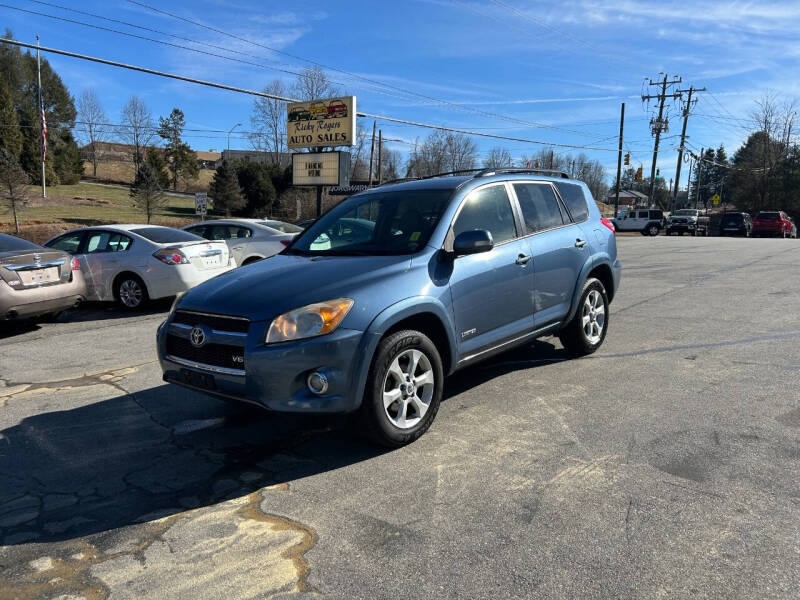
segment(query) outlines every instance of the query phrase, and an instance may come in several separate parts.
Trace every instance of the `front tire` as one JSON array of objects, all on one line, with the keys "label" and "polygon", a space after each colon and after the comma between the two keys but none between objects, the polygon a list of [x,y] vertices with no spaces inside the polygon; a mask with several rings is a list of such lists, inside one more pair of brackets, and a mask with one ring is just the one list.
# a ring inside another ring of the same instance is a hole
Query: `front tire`
[{"label": "front tire", "polygon": [[144,282],[137,276],[133,274],[124,274],[119,277],[115,283],[114,292],[117,300],[123,309],[131,311],[141,310],[145,306],[149,299],[148,293]]},{"label": "front tire", "polygon": [[602,283],[597,278],[588,278],[584,285],[577,310],[573,318],[559,334],[560,341],[569,354],[576,357],[592,354],[603,344],[608,328],[609,318],[609,303],[606,290]]},{"label": "front tire", "polygon": [[431,340],[419,331],[405,330],[393,334],[382,340],[378,346],[370,371],[360,412],[364,432],[373,442],[390,447],[399,447],[413,442],[427,431],[434,419],[441,401],[444,377],[442,363],[438,350]]}]

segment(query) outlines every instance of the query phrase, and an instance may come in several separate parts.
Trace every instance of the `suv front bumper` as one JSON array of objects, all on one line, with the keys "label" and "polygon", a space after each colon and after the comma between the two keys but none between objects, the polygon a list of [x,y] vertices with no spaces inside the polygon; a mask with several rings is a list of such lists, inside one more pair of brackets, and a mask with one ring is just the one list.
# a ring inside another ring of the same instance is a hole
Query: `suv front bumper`
[{"label": "suv front bumper", "polygon": [[[251,328],[246,344],[243,348],[244,364],[242,369],[216,366],[167,353],[167,335],[188,336],[189,332],[167,321],[158,329],[157,340],[158,354],[164,381],[177,384],[218,397],[254,404],[273,411],[301,413],[346,413],[357,409],[361,402],[362,394],[358,381],[361,364],[363,332],[340,328],[328,335],[291,342],[268,345],[262,344],[263,328]],[[314,394],[307,386],[307,377],[315,371],[323,373],[328,381],[328,388],[324,394]],[[212,333],[208,343],[216,343]]]}]

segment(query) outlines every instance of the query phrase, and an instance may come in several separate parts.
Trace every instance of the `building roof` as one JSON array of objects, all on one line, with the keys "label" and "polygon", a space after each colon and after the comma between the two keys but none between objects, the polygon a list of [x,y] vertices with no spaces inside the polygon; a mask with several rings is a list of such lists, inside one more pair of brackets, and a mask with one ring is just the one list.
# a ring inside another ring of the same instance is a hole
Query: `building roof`
[{"label": "building roof", "polygon": [[196,156],[198,160],[210,161],[215,162],[221,158],[221,152],[203,151],[195,151]]}]

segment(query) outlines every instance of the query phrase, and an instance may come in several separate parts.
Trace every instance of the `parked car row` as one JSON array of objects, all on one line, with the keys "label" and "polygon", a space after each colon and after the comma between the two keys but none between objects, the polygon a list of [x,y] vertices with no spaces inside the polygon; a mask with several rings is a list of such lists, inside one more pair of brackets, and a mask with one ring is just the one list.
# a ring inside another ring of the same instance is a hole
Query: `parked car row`
[{"label": "parked car row", "polygon": [[656,236],[663,230],[666,235],[679,235],[708,236],[715,232],[721,236],[736,235],[746,237],[774,237],[797,238],[797,228],[792,218],[784,211],[761,211],[753,218],[746,212],[727,212],[712,218],[701,209],[680,209],[666,217],[660,209],[632,209],[621,213],[618,217],[612,220],[616,231],[639,232],[643,235]]},{"label": "parked car row", "polygon": [[0,320],[49,316],[54,317],[64,310],[76,307],[85,301],[117,301],[124,309],[135,310],[142,308],[148,300],[175,296],[209,279],[241,265],[272,256],[285,248],[302,228],[281,221],[257,219],[227,219],[193,224],[180,229],[145,224],[119,224],[80,228],[57,235],[40,245],[6,234],[0,234]]}]

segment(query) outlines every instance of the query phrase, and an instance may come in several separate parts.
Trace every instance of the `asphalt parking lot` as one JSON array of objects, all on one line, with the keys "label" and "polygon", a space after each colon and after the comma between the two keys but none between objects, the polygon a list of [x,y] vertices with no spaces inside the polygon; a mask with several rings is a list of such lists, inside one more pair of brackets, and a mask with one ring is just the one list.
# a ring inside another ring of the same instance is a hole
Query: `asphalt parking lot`
[{"label": "asphalt parking lot", "polygon": [[549,337],[453,376],[446,384],[445,399],[432,429],[416,443],[394,452],[376,448],[353,436],[341,419],[302,419],[262,413],[163,384],[154,355],[154,335],[169,302],[136,316],[98,305],[51,324],[13,328],[0,341],[0,598],[257,598],[270,597],[393,598],[676,598],[796,598],[800,577],[800,248],[798,241],[633,236],[618,238],[624,268],[622,287],[611,309],[610,330],[603,349],[587,359],[567,360],[557,340]]}]

